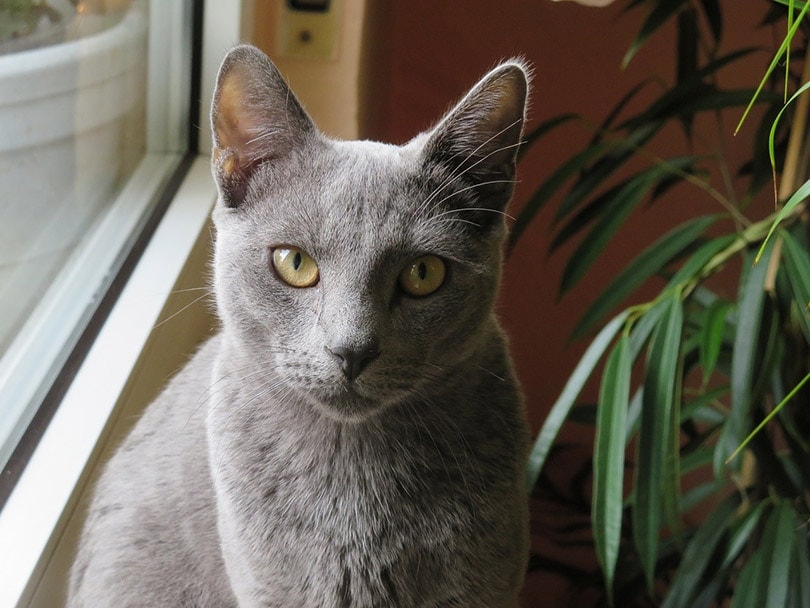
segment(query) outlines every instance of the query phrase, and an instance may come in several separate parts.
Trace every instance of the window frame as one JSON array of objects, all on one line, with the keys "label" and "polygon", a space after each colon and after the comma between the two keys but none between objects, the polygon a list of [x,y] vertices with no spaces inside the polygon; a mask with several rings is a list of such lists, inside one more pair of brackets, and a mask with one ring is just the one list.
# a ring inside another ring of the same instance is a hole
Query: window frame
[{"label": "window frame", "polygon": [[[183,161],[187,172],[110,309],[71,380],[65,383],[64,393],[0,512],[0,570],[3,580],[0,590],[0,606],[29,606],[63,538],[65,530],[94,471],[125,397],[124,391],[146,344],[195,244],[206,229],[210,209],[216,198],[216,189],[210,174],[208,154],[211,142],[208,126],[208,110],[219,63],[225,51],[239,41],[241,36],[242,3],[225,0],[203,0],[201,67],[199,81],[193,89],[201,100],[199,114],[192,123],[199,126],[199,149],[205,151]],[[169,129],[178,128],[176,116],[169,114],[163,117],[163,127],[146,133],[154,146],[165,151],[165,155],[153,161],[170,163],[166,171],[173,171],[179,155],[171,149]],[[175,77],[192,66],[179,64],[160,67]],[[162,27],[150,19],[150,27]],[[164,378],[174,371],[166,368]]]}]

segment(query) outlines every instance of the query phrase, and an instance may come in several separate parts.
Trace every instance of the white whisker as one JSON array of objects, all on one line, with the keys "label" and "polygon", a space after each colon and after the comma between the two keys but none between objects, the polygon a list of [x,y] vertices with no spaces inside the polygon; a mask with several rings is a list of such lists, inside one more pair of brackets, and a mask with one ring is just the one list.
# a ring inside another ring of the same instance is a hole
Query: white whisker
[{"label": "white whisker", "polygon": [[494,134],[469,153],[457,166],[450,174],[445,181],[441,184],[432,192],[428,196],[419,206],[417,210],[417,214],[423,213],[438,195],[442,191],[450,185],[458,180],[477,166],[488,159],[493,155],[512,148],[516,148],[520,146],[520,142],[497,148],[484,155],[475,162],[468,166],[464,165],[477,153],[488,144],[508,130],[520,123],[521,118],[508,125],[498,132]]},{"label": "white whisker", "polygon": [[204,293],[203,295],[199,296],[166,318],[159,322],[154,325],[153,330],[162,326],[187,310],[194,305],[208,297],[213,294],[209,293]]}]

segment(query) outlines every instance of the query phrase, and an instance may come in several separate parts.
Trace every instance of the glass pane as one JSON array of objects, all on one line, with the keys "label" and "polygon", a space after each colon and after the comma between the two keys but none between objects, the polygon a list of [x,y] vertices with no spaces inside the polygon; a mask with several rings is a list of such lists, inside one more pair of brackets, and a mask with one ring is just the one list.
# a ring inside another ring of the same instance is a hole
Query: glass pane
[{"label": "glass pane", "polygon": [[[146,16],[141,7],[126,11],[122,2],[116,10],[97,14],[78,12],[72,3],[65,3],[67,8],[33,20],[47,7],[36,5],[11,11],[12,18],[3,29],[8,36],[0,45],[5,53],[0,60],[0,219],[0,350],[6,350],[36,302],[40,299],[89,229],[109,205],[114,191],[143,154],[144,99],[135,92],[145,89]],[[40,49],[17,51],[39,43],[48,43]]]},{"label": "glass pane", "polygon": [[[137,229],[177,159],[148,148],[149,123],[166,124],[165,107],[187,104],[187,99],[170,101],[167,65],[187,65],[174,55],[191,53],[177,42],[150,41],[150,7],[164,30],[167,18],[175,25],[174,40],[187,42],[188,14],[178,19],[166,12],[190,3],[149,3],[144,0],[0,0],[0,466],[4,465],[56,369],[74,340]],[[159,60],[160,78],[147,72],[152,60]]]}]

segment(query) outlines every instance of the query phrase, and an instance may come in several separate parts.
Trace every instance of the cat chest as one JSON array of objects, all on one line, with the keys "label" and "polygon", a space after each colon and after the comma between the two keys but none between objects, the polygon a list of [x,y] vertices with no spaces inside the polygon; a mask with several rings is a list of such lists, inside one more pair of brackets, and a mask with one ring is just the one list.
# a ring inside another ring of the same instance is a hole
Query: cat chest
[{"label": "cat chest", "polygon": [[262,570],[269,589],[293,589],[291,597],[309,597],[314,605],[358,606],[385,605],[416,605],[410,593],[417,587],[423,595],[432,588],[437,573],[444,572],[444,581],[462,571],[461,565],[452,563],[458,555],[455,545],[459,538],[469,535],[470,510],[459,498],[453,499],[439,488],[436,494],[411,472],[396,471],[398,467],[377,462],[359,470],[347,470],[347,464],[304,470],[295,467],[267,471],[262,484],[263,490],[243,506],[239,531],[256,548],[255,563]]},{"label": "cat chest", "polygon": [[337,460],[302,466],[293,463],[269,464],[253,483],[255,492],[249,508],[254,510],[254,516],[270,537],[285,533],[299,537],[308,536],[328,544],[348,548],[399,544],[417,530],[428,533],[433,537],[446,534],[444,530],[469,498],[459,495],[458,488],[463,486],[452,480],[453,472],[430,471],[394,462],[368,461],[361,464],[344,462]]}]

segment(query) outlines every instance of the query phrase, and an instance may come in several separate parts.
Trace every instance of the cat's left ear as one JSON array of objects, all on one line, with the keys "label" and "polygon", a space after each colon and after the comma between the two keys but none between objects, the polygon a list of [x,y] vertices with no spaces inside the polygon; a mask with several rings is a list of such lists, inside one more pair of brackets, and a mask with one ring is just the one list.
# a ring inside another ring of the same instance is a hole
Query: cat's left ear
[{"label": "cat's left ear", "polygon": [[530,72],[526,64],[519,60],[512,60],[499,65],[482,78],[456,106],[446,115],[430,134],[424,149],[427,162],[444,164],[460,180],[476,185],[477,194],[486,196],[488,205],[497,208],[505,206],[512,194],[515,172],[516,153],[521,140],[526,111]]},{"label": "cat's left ear", "polygon": [[307,144],[317,133],[315,126],[275,66],[263,52],[249,45],[240,45],[231,50],[224,59],[219,71],[211,109],[211,125],[213,137],[212,165],[214,176],[219,187],[221,200],[227,207],[237,207],[243,202],[250,178],[257,167],[262,163],[283,158],[292,151]]}]

